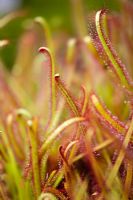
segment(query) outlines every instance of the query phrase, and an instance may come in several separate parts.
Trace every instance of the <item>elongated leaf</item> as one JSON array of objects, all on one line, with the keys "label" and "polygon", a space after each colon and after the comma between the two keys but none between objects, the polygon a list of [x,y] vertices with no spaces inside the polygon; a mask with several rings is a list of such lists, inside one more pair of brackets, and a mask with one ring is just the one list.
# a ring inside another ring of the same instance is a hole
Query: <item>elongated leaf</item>
[{"label": "elongated leaf", "polygon": [[58,135],[62,131],[66,128],[74,123],[76,123],[80,122],[85,121],[85,118],[81,117],[74,117],[76,118],[72,118],[66,121],[56,128],[47,139],[43,144],[40,150],[40,156],[42,155],[55,139]]},{"label": "elongated leaf", "polygon": [[126,68],[119,59],[117,54],[112,46],[111,42],[110,41],[106,36],[103,29],[102,24],[103,17],[105,14],[105,10],[101,10],[96,13],[95,21],[96,25],[96,29],[100,40],[104,50],[108,57],[113,68],[113,70],[116,74],[120,81],[123,87],[125,87],[130,90],[132,90],[133,88],[133,83],[130,79],[127,71]]},{"label": "elongated leaf", "polygon": [[47,56],[49,60],[49,64],[51,75],[50,80],[51,78],[51,100],[52,98],[51,102],[52,106],[51,104],[52,108],[51,108],[52,110],[52,121],[55,115],[56,105],[56,100],[55,85],[55,77],[54,79],[55,73],[55,66],[53,57],[51,52],[48,48],[44,47],[41,47],[39,50],[39,52]]},{"label": "elongated leaf", "polygon": [[108,110],[107,109],[100,101],[97,96],[93,93],[90,97],[90,99],[94,108],[95,108],[96,113],[97,113],[100,120],[106,124],[106,126],[108,126],[114,130],[115,130],[119,133],[124,134],[126,130],[126,127],[124,123],[120,121],[117,117],[112,115],[110,111]]},{"label": "elongated leaf", "polygon": [[76,116],[78,117],[81,116],[77,106],[69,93],[62,82],[60,78],[60,75],[58,74],[55,75],[55,80],[58,87],[64,97],[68,104],[71,109],[71,110],[75,115]]}]

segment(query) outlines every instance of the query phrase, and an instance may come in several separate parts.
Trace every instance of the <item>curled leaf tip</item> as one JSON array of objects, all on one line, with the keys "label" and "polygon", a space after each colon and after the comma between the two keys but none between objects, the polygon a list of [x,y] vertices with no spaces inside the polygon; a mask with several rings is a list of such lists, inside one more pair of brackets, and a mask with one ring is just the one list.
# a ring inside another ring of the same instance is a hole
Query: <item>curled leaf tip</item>
[{"label": "curled leaf tip", "polygon": [[40,47],[38,50],[39,53],[48,53],[49,51],[49,49],[45,47]]},{"label": "curled leaf tip", "polygon": [[17,117],[22,117],[22,116],[27,118],[30,119],[32,117],[29,111],[23,108],[20,108],[16,110],[15,113]]},{"label": "curled leaf tip", "polygon": [[34,22],[35,22],[39,23],[43,21],[43,18],[39,16],[34,18]]},{"label": "curled leaf tip", "polygon": [[109,11],[105,8],[101,9],[99,12],[102,14],[104,14],[108,12]]},{"label": "curled leaf tip", "polygon": [[30,129],[33,125],[33,124],[32,120],[28,120],[27,123],[27,124]]},{"label": "curled leaf tip", "polygon": [[55,75],[55,80],[58,80],[60,78],[60,74],[58,73],[56,74]]},{"label": "curled leaf tip", "polygon": [[0,48],[1,48],[9,44],[9,40],[5,39],[4,40],[0,40]]}]

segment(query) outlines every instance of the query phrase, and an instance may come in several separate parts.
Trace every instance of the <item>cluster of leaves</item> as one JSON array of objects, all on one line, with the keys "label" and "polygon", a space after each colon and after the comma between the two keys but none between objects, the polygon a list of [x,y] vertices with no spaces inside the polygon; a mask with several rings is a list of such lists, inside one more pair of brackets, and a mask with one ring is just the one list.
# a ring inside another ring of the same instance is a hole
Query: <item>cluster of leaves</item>
[{"label": "cluster of leaves", "polygon": [[[90,25],[90,36],[81,37],[77,39],[69,39],[65,48],[61,47],[60,38],[53,39],[47,23],[43,18],[39,17],[30,22],[30,29],[26,30],[19,43],[17,59],[11,73],[7,72],[1,60],[0,67],[0,100],[1,104],[0,109],[0,127],[1,131],[0,138],[0,198],[4,200],[12,199],[16,200],[27,199],[73,200],[121,200],[133,199],[133,143],[132,139],[133,125],[132,111],[133,99],[133,95],[132,68],[128,68],[122,63],[112,45],[115,44],[119,52],[127,56],[120,55],[124,61],[128,66],[132,66],[132,34],[131,29],[133,24],[132,15],[133,9],[132,5],[126,4],[123,9],[123,14],[120,16],[106,14],[105,10],[98,11],[95,16]],[[36,55],[34,51],[44,38],[45,34],[45,44],[50,48],[42,47],[38,51],[42,54]],[[8,44],[7,39],[0,41],[0,48]],[[119,31],[121,38],[117,36]],[[57,74],[59,71],[61,75]]]}]

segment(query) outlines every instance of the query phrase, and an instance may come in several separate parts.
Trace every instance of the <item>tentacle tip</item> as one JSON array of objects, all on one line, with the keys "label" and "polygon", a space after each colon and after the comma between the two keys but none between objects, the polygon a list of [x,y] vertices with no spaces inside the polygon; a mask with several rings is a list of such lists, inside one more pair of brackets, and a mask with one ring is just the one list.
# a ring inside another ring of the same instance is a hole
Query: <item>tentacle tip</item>
[{"label": "tentacle tip", "polygon": [[108,11],[106,8],[104,8],[102,9],[98,11],[97,10],[97,14],[102,15],[106,14]]},{"label": "tentacle tip", "polygon": [[104,14],[108,12],[108,9],[104,8],[100,10],[101,14]]},{"label": "tentacle tip", "polygon": [[60,74],[58,73],[56,74],[55,74],[54,78],[55,76],[55,80],[58,80],[60,78]]}]

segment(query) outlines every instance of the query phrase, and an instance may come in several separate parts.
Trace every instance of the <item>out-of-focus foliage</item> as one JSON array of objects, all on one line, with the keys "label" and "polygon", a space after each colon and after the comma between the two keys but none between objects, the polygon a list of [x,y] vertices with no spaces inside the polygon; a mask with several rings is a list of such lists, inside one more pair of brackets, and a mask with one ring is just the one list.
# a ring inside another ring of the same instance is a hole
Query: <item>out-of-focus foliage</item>
[{"label": "out-of-focus foliage", "polygon": [[[0,52],[3,59],[7,67],[7,68],[11,69],[12,64],[13,65],[17,49],[17,45],[18,39],[24,29],[24,19],[31,18],[32,18],[39,15],[40,16],[44,16],[47,21],[53,32],[63,30],[72,34],[74,37],[77,33],[75,29],[73,17],[72,13],[73,13],[72,3],[74,2],[76,6],[80,1],[83,3],[84,15],[86,19],[86,28],[87,26],[87,16],[89,11],[92,10],[97,10],[105,7],[109,9],[118,10],[120,6],[120,4],[118,0],[110,0],[112,1],[104,0],[94,0],[96,1],[91,0],[38,0],[24,0],[22,1],[19,9],[25,10],[24,11],[26,12],[24,17],[23,17],[16,19],[8,24],[2,29],[0,29],[0,39],[4,38],[2,37],[8,38],[11,42],[9,46],[5,49],[4,49]],[[76,13],[77,15],[78,17],[78,13]],[[8,53],[8,57],[6,56]]]}]

